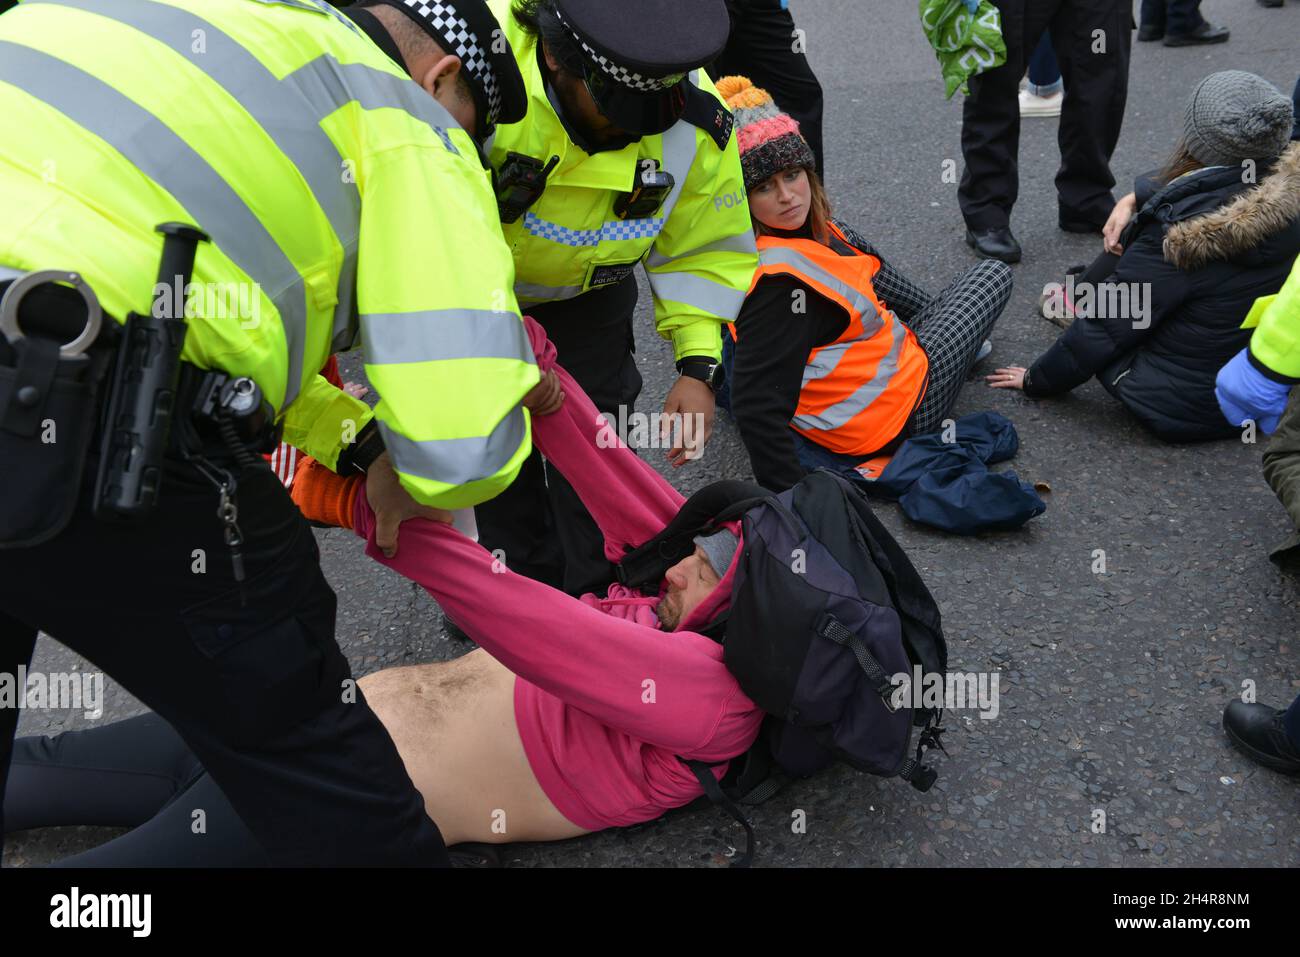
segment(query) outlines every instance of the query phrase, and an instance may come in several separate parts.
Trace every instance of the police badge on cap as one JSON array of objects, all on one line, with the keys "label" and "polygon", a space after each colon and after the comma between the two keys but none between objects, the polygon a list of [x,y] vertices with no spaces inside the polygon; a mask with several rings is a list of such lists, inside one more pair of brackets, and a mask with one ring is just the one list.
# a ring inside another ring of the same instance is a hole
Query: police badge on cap
[{"label": "police badge on cap", "polygon": [[686,74],[718,58],[726,44],[731,23],[723,0],[642,0],[634,5],[606,0],[552,0],[551,9],[584,53],[583,78],[600,112],[616,126],[641,136],[662,133],[684,116],[695,123],[692,115],[703,105],[696,101],[700,94],[708,98],[710,120],[718,103],[691,84]]}]

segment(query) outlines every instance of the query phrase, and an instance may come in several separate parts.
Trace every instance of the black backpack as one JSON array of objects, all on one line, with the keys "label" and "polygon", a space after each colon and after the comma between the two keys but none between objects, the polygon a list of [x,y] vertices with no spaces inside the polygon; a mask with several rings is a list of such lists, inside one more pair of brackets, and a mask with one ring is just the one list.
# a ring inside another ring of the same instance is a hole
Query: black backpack
[{"label": "black backpack", "polygon": [[[707,763],[682,759],[692,769],[709,799],[727,809],[746,830],[748,849],[732,866],[747,866],[752,859],[753,829],[738,805],[763,803],[792,778],[808,776],[838,761],[879,776],[900,776],[922,792],[933,784],[937,772],[921,763],[925,749],[941,747],[938,711],[914,708],[894,674],[945,674],[948,658],[937,605],[905,553],[874,515],[864,494],[842,477],[820,469],[778,495],[746,482],[717,482],[694,494],[664,531],[625,556],[619,566],[619,579],[631,587],[657,587],[668,567],[694,551],[693,537],[739,517],[744,536],[729,609],[704,631],[725,646],[724,661],[748,697],[768,714],[753,747],[729,762],[728,773],[718,782]],[[914,755],[909,751],[914,727],[921,729]]]}]

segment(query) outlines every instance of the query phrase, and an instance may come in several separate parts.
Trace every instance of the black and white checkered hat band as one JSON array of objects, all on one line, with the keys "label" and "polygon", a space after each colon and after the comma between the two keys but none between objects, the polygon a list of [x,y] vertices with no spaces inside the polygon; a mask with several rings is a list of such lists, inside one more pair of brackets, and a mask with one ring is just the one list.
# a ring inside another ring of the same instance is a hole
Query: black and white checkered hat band
[{"label": "black and white checkered hat band", "polygon": [[456,11],[452,5],[435,0],[401,0],[404,4],[428,23],[444,38],[449,52],[454,52],[470,75],[482,88],[487,98],[488,114],[488,123],[495,124],[500,114],[502,103],[502,97],[500,85],[483,48],[467,22]]},{"label": "black and white checkered hat band", "polygon": [[662,92],[673,88],[685,77],[685,73],[674,74],[660,78],[648,77],[630,70],[611,61],[594,50],[564,19],[557,9],[556,14],[558,19],[582,48],[590,61],[594,63],[605,73],[621,85],[638,92]]}]

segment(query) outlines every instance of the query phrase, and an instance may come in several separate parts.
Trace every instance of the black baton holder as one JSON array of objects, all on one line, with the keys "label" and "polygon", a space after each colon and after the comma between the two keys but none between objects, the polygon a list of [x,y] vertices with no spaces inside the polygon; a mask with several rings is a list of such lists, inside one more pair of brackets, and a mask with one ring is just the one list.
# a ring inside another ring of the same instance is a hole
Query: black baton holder
[{"label": "black baton holder", "polygon": [[149,514],[156,506],[161,488],[163,465],[176,408],[181,354],[187,329],[184,314],[186,291],[190,281],[198,243],[209,238],[194,226],[168,222],[156,228],[164,237],[161,261],[150,314],[129,313],[119,346],[104,431],[94,498],[94,517],[108,521],[137,519]]}]

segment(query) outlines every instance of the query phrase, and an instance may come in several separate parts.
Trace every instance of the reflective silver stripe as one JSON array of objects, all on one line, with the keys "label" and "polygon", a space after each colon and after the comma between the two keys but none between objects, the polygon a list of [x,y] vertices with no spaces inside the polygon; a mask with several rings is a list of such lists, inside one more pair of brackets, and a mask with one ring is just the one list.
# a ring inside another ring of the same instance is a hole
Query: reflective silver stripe
[{"label": "reflective silver stripe", "polygon": [[[361,199],[355,183],[344,182],[340,153],[316,120],[304,113],[301,100],[307,91],[282,82],[239,42],[192,11],[149,0],[31,0],[42,3],[78,9],[104,16],[144,33],[188,60],[237,101],[297,168],[328,219],[343,250],[344,260],[340,274],[331,340],[337,340],[352,328]],[[198,25],[205,33],[205,53],[194,53],[192,32]],[[326,13],[309,5],[303,8]]]},{"label": "reflective silver stripe", "polygon": [[[659,214],[665,221],[669,219],[685,184],[694,161],[697,145],[696,128],[684,119],[679,121],[663,134],[663,169],[673,175],[675,183],[661,208]],[[698,86],[699,71],[692,71],[690,75],[691,82]]]},{"label": "reflective silver stripe", "polygon": [[869,337],[879,331],[883,324],[874,304],[867,296],[824,269],[798,251],[787,246],[773,245],[759,251],[760,265],[780,264],[793,266],[796,270],[832,289],[848,300],[852,307],[861,315],[865,333]]},{"label": "reflective silver stripe", "polygon": [[364,348],[368,364],[392,364],[470,358],[498,358],[533,361],[533,351],[523,324],[515,313],[500,311],[459,309],[375,314],[362,314],[361,319]]},{"label": "reflective silver stripe", "polygon": [[523,408],[517,406],[485,437],[417,441],[398,434],[381,422],[380,427],[395,469],[404,474],[456,486],[492,477],[502,470],[519,449],[528,432]]},{"label": "reflective silver stripe", "polygon": [[831,375],[845,354],[857,339],[849,341],[833,343],[817,350],[812,358],[805,367],[802,379],[802,385],[806,386],[811,382]]},{"label": "reflective silver stripe", "polygon": [[14,269],[0,265],[0,282],[6,282],[19,279],[24,275],[26,275],[27,271]]},{"label": "reflective silver stripe", "polygon": [[554,287],[525,283],[516,283],[514,287],[516,298],[522,302],[538,302],[571,298],[582,294],[584,290],[581,286],[566,286]]},{"label": "reflective silver stripe", "polygon": [[[891,325],[891,346],[889,352],[881,359],[873,376],[864,382],[849,396],[817,414],[798,415],[792,421],[797,427],[812,430],[829,431],[843,426],[854,417],[862,412],[886,390],[898,370],[898,364],[906,338],[906,331],[902,323],[896,320]],[[849,345],[864,341],[860,339]]]},{"label": "reflective silver stripe", "polygon": [[661,253],[657,248],[653,248],[647,255],[645,262],[648,269],[652,269],[689,257],[717,252],[731,252],[754,255],[757,251],[755,238],[752,232],[747,232],[725,237],[675,256],[668,256]]},{"label": "reflective silver stripe", "polygon": [[121,153],[126,160],[172,195],[229,259],[254,280],[273,301],[281,315],[288,353],[288,376],[283,407],[292,401],[300,390],[306,327],[306,305],[303,279],[250,208],[205,159],[161,121],[121,93],[82,70],[48,54],[8,41],[0,41],[0,79],[46,103]]},{"label": "reflective silver stripe", "polygon": [[342,64],[331,54],[323,54],[286,76],[282,82],[297,89],[311,104],[315,122],[324,119],[345,104],[355,101],[364,109],[398,108],[429,125],[449,151],[459,155],[459,151],[447,134],[448,129],[460,129],[459,125],[445,109],[412,80],[360,63]]},{"label": "reflective silver stripe", "polygon": [[746,295],[746,290],[724,285],[690,272],[646,273],[656,299],[684,303],[730,321],[738,315]]}]

